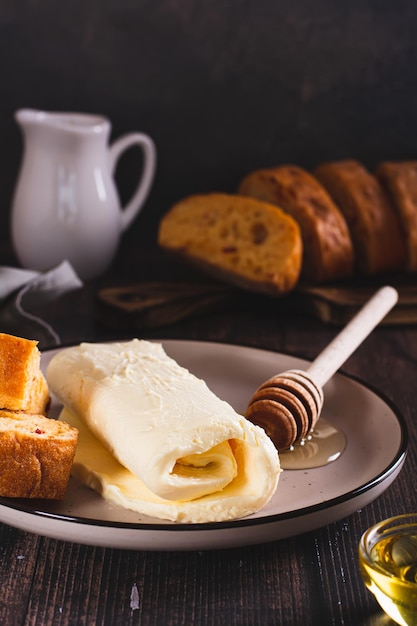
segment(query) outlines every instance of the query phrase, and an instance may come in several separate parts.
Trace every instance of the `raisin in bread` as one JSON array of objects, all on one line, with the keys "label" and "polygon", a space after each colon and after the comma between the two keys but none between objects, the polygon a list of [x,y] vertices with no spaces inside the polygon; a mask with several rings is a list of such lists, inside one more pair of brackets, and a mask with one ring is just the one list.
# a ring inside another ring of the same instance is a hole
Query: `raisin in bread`
[{"label": "raisin in bread", "polygon": [[69,478],[78,438],[78,431],[64,422],[59,421],[40,415],[35,415],[14,411],[0,410],[0,497],[63,499],[65,494]]},{"label": "raisin in bread", "polygon": [[393,205],[397,212],[402,230],[406,251],[405,270],[412,272],[417,271],[417,161],[404,161],[402,162],[384,162],[379,165],[376,171],[376,175],[389,196]]},{"label": "raisin in bread", "polygon": [[302,275],[307,281],[316,283],[345,278],[351,276],[353,269],[353,249],[350,234],[345,219],[327,193],[316,179],[300,167],[293,165],[283,165],[277,167],[255,171],[251,173],[242,180],[238,188],[240,194],[253,197],[277,205],[297,221],[301,229],[304,253]]},{"label": "raisin in bread", "polygon": [[368,171],[359,163],[353,160],[338,161],[320,165],[313,173],[327,190],[344,215],[349,226],[355,251],[356,263],[358,272],[365,275],[371,275],[398,270],[404,268],[405,256],[405,248],[398,218],[392,205],[377,178]]},{"label": "raisin in bread", "polygon": [[191,196],[180,201],[170,209],[162,219],[159,226],[158,241],[162,248],[198,265],[206,271],[216,277],[245,289],[276,295],[284,294],[292,289],[298,281],[302,259],[302,242],[299,228],[295,220],[273,205],[250,198],[220,193]]}]

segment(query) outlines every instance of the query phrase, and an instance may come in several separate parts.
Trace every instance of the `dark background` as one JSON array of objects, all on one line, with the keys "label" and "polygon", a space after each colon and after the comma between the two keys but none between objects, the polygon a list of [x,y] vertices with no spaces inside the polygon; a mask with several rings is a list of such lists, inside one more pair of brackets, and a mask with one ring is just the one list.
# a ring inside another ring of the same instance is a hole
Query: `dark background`
[{"label": "dark background", "polygon": [[[2,0],[0,7],[0,65],[1,75],[0,120],[0,215],[1,241],[9,241],[9,217],[11,200],[22,151],[21,136],[12,116],[18,107],[87,111],[108,115],[113,124],[113,138],[132,130],[144,131],[154,138],[158,152],[158,171],[153,189],[145,208],[132,227],[128,237],[154,237],[158,218],[178,199],[191,193],[217,190],[234,191],[239,180],[251,169],[291,162],[310,168],[327,159],[355,157],[371,168],[384,159],[417,158],[417,2],[411,0],[101,0]],[[122,160],[117,173],[122,199],[130,195],[139,156],[132,150]]]}]

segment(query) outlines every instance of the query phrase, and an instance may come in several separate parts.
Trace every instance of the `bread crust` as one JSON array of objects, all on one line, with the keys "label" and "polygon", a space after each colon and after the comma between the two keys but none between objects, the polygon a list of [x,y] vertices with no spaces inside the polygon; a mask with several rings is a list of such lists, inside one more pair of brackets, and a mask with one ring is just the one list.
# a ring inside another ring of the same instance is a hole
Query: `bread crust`
[{"label": "bread crust", "polygon": [[258,200],[241,196],[217,193],[191,196],[182,200],[172,207],[161,220],[158,235],[158,242],[161,247],[200,267],[209,274],[242,288],[274,295],[281,295],[293,289],[299,278],[302,260],[302,242],[299,227],[293,219],[274,206]]},{"label": "bread crust", "polygon": [[417,272],[417,161],[403,161],[401,162],[382,162],[378,167],[376,171],[376,175],[390,198],[393,205],[397,212],[399,218],[406,249],[406,254],[405,269],[410,272]]},{"label": "bread crust", "polygon": [[65,495],[78,439],[78,431],[66,423],[43,416],[0,410],[0,497],[62,499]]},{"label": "bread crust", "polygon": [[371,275],[395,271],[403,269],[405,261],[405,248],[398,218],[390,201],[376,177],[369,172],[359,162],[352,160],[346,160],[337,162],[324,163],[315,170],[314,174],[327,190],[344,215],[350,230],[355,251],[356,265],[358,271],[365,275]]},{"label": "bread crust", "polygon": [[244,178],[239,185],[238,192],[274,204],[293,217],[299,224],[302,235],[304,256],[302,271],[302,276],[308,281],[318,283],[350,277],[353,270],[353,247],[346,221],[327,193],[316,179],[300,167],[293,165],[283,165],[276,167],[254,171]]},{"label": "bread crust", "polygon": [[15,411],[25,411],[29,413],[42,414],[46,412],[49,401],[49,393],[46,381],[40,369],[40,353],[37,346],[38,342],[0,332],[0,408],[9,409]]}]

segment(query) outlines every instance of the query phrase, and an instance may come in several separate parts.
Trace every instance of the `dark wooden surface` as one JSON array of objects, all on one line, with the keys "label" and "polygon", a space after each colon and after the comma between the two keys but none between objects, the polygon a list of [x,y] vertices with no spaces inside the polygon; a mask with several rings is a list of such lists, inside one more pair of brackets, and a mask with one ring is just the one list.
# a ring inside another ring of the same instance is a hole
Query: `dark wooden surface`
[{"label": "dark wooden surface", "polygon": [[[357,561],[357,548],[360,535],[371,524],[390,515],[417,510],[415,479],[417,468],[417,423],[415,414],[417,401],[417,326],[389,326],[377,328],[345,365],[343,370],[380,389],[401,411],[408,425],[410,438],[409,453],[400,476],[377,500],[350,516],[313,532],[281,541],[236,549],[193,552],[161,552],[127,551],[86,546],[42,537],[0,524],[0,625],[122,625],[165,626],[173,625],[260,626],[276,624],[286,626],[312,625],[379,626],[387,622],[373,597],[365,588],[360,578]],[[140,333],[143,338],[175,338],[217,341],[269,349],[313,359],[335,334],[336,329],[308,315],[288,312],[284,302],[243,296],[227,309]],[[129,336],[132,330],[117,331],[102,324],[97,315],[96,296],[99,288],[146,279],[177,279],[175,267],[166,265],[156,252],[131,247],[121,252],[113,271],[107,276],[49,305],[43,312],[59,333],[64,343]],[[131,594],[137,590],[139,600],[131,605]]]}]

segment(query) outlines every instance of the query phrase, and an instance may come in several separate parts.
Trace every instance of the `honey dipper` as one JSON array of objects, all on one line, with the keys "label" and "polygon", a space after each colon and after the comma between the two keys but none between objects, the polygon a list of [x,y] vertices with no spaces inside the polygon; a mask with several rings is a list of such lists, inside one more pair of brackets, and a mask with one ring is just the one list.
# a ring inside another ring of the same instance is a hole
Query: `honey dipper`
[{"label": "honey dipper", "polygon": [[392,287],[386,286],[379,289],[342,330],[316,358],[306,370],[288,370],[269,379],[258,388],[250,400],[245,415],[248,420],[264,428],[278,450],[286,449],[297,443],[303,442],[315,425],[321,413],[324,397],[322,388],[397,302],[399,293]]}]

